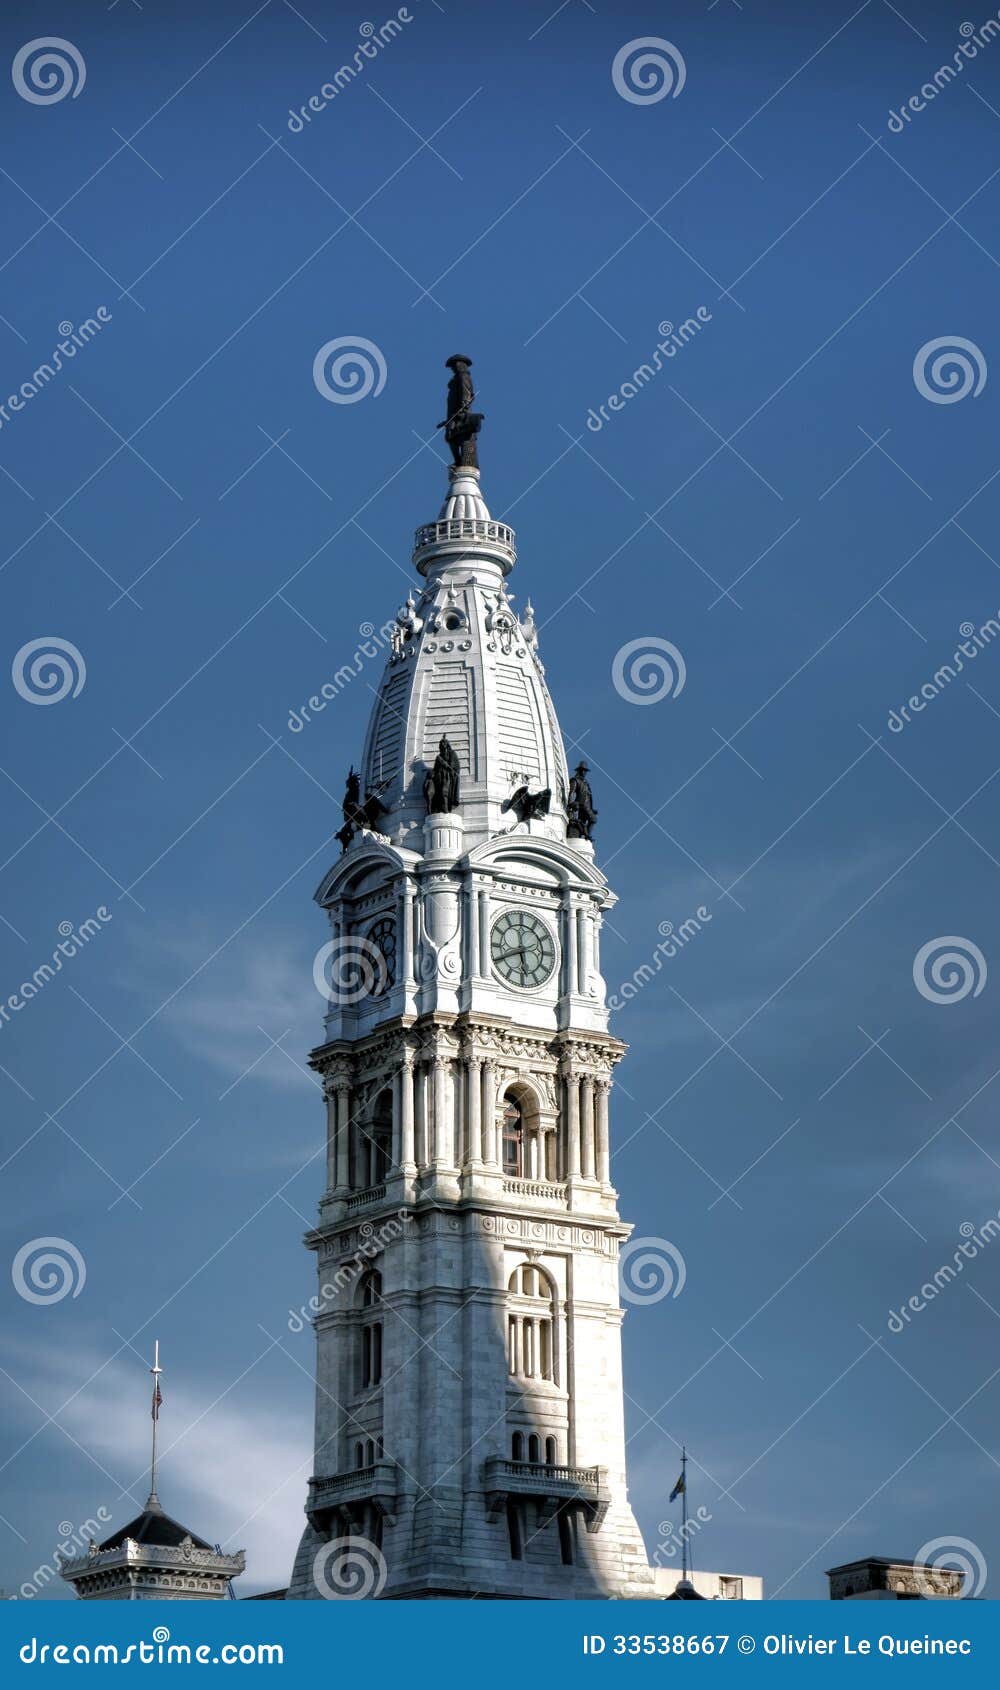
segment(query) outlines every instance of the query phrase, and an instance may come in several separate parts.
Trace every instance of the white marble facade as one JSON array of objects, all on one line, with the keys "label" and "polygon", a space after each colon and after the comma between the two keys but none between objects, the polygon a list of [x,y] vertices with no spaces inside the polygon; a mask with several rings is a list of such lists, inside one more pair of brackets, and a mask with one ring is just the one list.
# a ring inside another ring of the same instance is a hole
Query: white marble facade
[{"label": "white marble facade", "polygon": [[[505,583],[515,560],[513,531],[489,517],[474,469],[454,469],[440,518],[417,531],[414,564],[424,583],[400,609],[364,752],[363,792],[379,789],[385,810],[376,831],[358,832],[316,893],[329,915],[333,986],[322,1043],[310,1059],[323,1080],[328,1118],[326,1185],[310,1242],[318,1263],[316,1447],[305,1530],[288,1597],[318,1600],[333,1540],[367,1539],[379,1572],[370,1593],[390,1598],[652,1597],[656,1586],[626,1493],[617,1260],[629,1229],[619,1218],[609,1170],[609,1092],[624,1047],[610,1035],[600,961],[601,917],[615,902],[587,840],[567,838],[565,751],[543,676],[531,607],[516,615]],[[424,782],[443,735],[459,755],[461,796],[453,812],[427,816]],[[548,815],[518,823],[507,801],[523,787],[551,792]]]}]

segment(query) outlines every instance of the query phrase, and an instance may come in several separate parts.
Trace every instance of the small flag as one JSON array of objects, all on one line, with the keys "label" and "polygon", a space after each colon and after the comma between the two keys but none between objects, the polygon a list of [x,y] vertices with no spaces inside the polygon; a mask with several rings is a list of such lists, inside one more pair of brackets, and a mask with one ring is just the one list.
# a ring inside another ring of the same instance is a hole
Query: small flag
[{"label": "small flag", "polygon": [[683,1470],[670,1494],[669,1501],[672,1503],[678,1496],[686,1492],[686,1485],[685,1476]]}]

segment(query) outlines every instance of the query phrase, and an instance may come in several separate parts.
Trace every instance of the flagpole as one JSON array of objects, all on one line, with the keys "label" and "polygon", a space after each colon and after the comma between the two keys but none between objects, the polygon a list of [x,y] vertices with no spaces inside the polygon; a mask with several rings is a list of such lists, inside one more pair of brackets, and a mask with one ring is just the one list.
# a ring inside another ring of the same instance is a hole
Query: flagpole
[{"label": "flagpole", "polygon": [[682,1446],[682,1576],[685,1581],[688,1576],[688,1547],[686,1527],[687,1523],[686,1451],[686,1447]]},{"label": "flagpole", "polygon": [[154,1349],[154,1363],[150,1371],[153,1376],[152,1415],[152,1428],[151,1477],[149,1497],[147,1503],[147,1508],[160,1506],[156,1488],[157,1438],[158,1415],[160,1394],[159,1389],[159,1377],[162,1371],[159,1362],[159,1345],[156,1339]]}]

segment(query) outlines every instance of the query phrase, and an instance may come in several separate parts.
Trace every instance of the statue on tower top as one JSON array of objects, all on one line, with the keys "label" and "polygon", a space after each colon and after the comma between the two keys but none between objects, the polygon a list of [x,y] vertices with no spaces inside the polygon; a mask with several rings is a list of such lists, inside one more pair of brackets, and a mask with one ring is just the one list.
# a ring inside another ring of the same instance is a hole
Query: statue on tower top
[{"label": "statue on tower top", "polygon": [[453,373],[448,385],[447,402],[447,418],[436,426],[444,429],[444,437],[451,450],[455,467],[478,469],[477,437],[484,419],[483,414],[472,412],[475,394],[470,372],[472,360],[464,355],[452,355],[445,364]]}]

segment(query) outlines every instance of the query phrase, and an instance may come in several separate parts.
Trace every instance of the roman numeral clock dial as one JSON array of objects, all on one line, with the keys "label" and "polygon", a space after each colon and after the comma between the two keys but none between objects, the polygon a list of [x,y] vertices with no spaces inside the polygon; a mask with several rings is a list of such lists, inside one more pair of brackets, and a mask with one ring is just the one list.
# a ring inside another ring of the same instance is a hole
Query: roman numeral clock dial
[{"label": "roman numeral clock dial", "polygon": [[500,915],[493,924],[491,931],[491,956],[495,973],[506,983],[520,989],[537,989],[550,978],[556,965],[556,945],[550,930],[542,920],[530,911],[512,910]]}]

